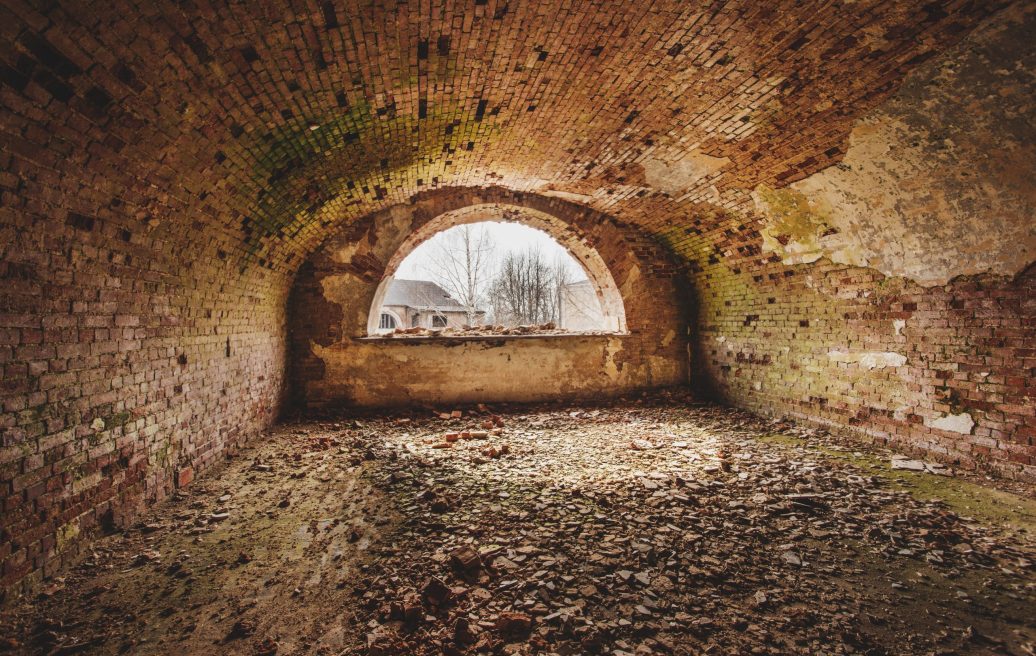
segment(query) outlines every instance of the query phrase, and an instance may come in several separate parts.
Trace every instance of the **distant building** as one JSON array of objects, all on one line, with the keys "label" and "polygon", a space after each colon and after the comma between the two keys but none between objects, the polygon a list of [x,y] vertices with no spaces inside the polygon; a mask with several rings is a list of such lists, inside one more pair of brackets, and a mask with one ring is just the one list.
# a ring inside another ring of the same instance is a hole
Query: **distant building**
[{"label": "distant building", "polygon": [[[386,334],[398,328],[411,328],[418,327],[431,329],[460,328],[469,322],[463,305],[434,282],[419,280],[391,279],[382,306],[377,333]],[[478,316],[484,315],[484,311],[478,310]]]},{"label": "distant building", "polygon": [[562,287],[559,300],[559,317],[558,326],[563,329],[571,331],[587,331],[609,329],[605,324],[601,306],[594,286],[588,279],[583,281],[567,284]]}]

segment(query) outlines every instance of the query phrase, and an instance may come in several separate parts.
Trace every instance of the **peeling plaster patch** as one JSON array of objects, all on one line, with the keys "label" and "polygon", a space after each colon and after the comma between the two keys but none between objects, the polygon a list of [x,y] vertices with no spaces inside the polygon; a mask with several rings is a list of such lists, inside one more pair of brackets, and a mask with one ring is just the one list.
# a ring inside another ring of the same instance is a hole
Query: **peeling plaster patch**
[{"label": "peeling plaster patch", "polygon": [[649,186],[659,189],[671,195],[679,195],[698,181],[717,172],[730,163],[729,158],[724,157],[720,158],[709,156],[698,149],[694,149],[684,155],[681,159],[671,162],[649,157],[643,160],[642,164],[646,180]]},{"label": "peeling plaster patch", "polygon": [[902,334],[902,330],[903,330],[906,324],[906,320],[901,319],[897,319],[893,321],[894,332],[897,336]]},{"label": "peeling plaster patch", "polygon": [[840,230],[834,227],[831,217],[834,212],[823,199],[812,199],[792,189],[775,190],[760,184],[751,194],[757,209],[770,219],[761,232],[764,252],[773,252],[780,255],[784,264],[802,264],[814,262],[825,255],[837,263],[865,266],[869,263],[865,257],[845,243]]},{"label": "peeling plaster patch", "polygon": [[930,420],[926,420],[926,425],[932,428],[959,433],[961,434],[970,435],[975,424],[970,414],[965,412],[957,415],[946,415],[938,419]]},{"label": "peeling plaster patch", "polygon": [[1013,275],[1036,259],[1036,194],[1030,181],[1036,172],[1036,132],[1031,121],[1024,120],[1036,102],[1036,50],[1029,46],[1036,24],[1036,6],[1013,6],[979,28],[946,55],[915,68],[895,96],[854,123],[843,161],[779,190],[759,186],[752,195],[765,220],[762,230],[764,250],[779,254],[786,264],[809,263],[825,256],[835,263],[872,267],[890,277],[905,276],[925,286],[943,284],[960,275],[987,273]]},{"label": "peeling plaster patch", "polygon": [[647,364],[649,376],[652,381],[657,380],[670,380],[679,375],[679,370],[675,363],[670,359],[653,355],[648,357]]},{"label": "peeling plaster patch", "polygon": [[[341,299],[357,298],[364,292],[366,283],[361,279],[351,274],[341,274],[325,276],[319,280],[324,298],[340,305],[345,309],[349,304],[342,304]],[[352,304],[351,310],[355,318],[354,321],[361,324],[367,321],[368,309],[357,304]]]},{"label": "peeling plaster patch", "polygon": [[547,196],[561,198],[561,199],[579,203],[588,203],[592,201],[593,197],[589,195],[576,193],[567,192],[559,190],[548,190],[541,192],[543,196]]},{"label": "peeling plaster patch", "polygon": [[349,264],[360,248],[360,241],[356,241],[341,245],[341,246],[332,252],[332,259],[341,264]]},{"label": "peeling plaster patch", "polygon": [[904,365],[907,361],[907,357],[899,353],[889,352],[847,352],[832,350],[827,355],[834,361],[848,363],[857,363],[868,370],[877,368],[896,367]]},{"label": "peeling plaster patch", "polygon": [[676,330],[670,329],[663,337],[661,343],[663,347],[668,347],[676,336]]},{"label": "peeling plaster patch", "polygon": [[605,352],[605,363],[604,370],[609,380],[615,382],[619,380],[621,375],[621,368],[616,362],[616,358],[623,351],[622,343],[616,339],[609,339]]},{"label": "peeling plaster patch", "polygon": [[620,290],[624,298],[629,296],[637,289],[637,285],[641,277],[641,271],[639,266],[633,265],[630,269],[626,278],[621,285]]},{"label": "peeling plaster patch", "polygon": [[869,297],[870,291],[863,291],[857,287],[849,286],[831,286],[819,282],[811,275],[807,275],[805,279],[805,286],[809,289],[816,291],[835,298],[850,300],[855,300]]}]

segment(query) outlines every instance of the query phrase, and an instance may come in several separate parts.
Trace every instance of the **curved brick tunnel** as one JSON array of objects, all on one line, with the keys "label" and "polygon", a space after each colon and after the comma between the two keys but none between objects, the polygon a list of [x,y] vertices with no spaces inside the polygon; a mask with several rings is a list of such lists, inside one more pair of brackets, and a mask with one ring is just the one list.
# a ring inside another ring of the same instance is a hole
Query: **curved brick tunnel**
[{"label": "curved brick tunnel", "polygon": [[[1036,220],[1034,97],[1036,4],[1029,2],[857,2],[812,8],[800,3],[729,2],[713,8],[678,2],[604,4],[488,0],[350,8],[332,2],[189,4],[161,2],[6,3],[0,10],[0,475],[0,582],[9,589],[53,573],[107,526],[122,526],[258,434],[325,368],[303,349],[348,338],[340,304],[315,298],[307,307],[327,320],[315,340],[292,340],[288,327],[300,311],[289,298],[321,292],[318,275],[330,244],[375,255],[349,261],[375,288],[389,256],[373,248],[370,226],[401,212],[430,220],[443,211],[487,201],[539,208],[578,230],[605,259],[623,293],[631,334],[620,361],[593,360],[631,372],[612,391],[691,381],[701,393],[750,410],[825,424],[852,438],[875,439],[1009,477],[1036,479]],[[584,390],[578,377],[564,391]]]}]

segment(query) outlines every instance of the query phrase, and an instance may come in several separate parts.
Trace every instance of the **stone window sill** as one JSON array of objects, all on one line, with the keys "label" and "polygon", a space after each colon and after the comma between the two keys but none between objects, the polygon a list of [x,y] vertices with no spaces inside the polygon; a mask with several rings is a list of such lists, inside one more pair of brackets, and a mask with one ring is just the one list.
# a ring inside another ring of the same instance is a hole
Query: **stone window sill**
[{"label": "stone window sill", "polygon": [[629,337],[631,333],[607,332],[575,332],[569,333],[510,335],[489,334],[485,335],[411,335],[391,336],[379,335],[355,337],[354,341],[362,342],[385,343],[446,342],[489,342],[519,340],[539,340],[585,338],[622,338]]}]

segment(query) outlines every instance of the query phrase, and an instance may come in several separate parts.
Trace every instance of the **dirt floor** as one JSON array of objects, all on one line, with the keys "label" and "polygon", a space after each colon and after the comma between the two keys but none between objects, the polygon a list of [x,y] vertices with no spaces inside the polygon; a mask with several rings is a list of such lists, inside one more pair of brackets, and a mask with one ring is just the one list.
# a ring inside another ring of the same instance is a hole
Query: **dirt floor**
[{"label": "dirt floor", "polygon": [[890,468],[891,452],[844,446],[822,433],[665,395],[612,406],[489,408],[287,424],[157,509],[130,531],[96,541],[88,558],[34,599],[2,610],[0,652],[31,654],[781,654],[1033,654],[1036,650],[1036,504],[1030,495],[1002,492],[952,471],[946,476]]}]

